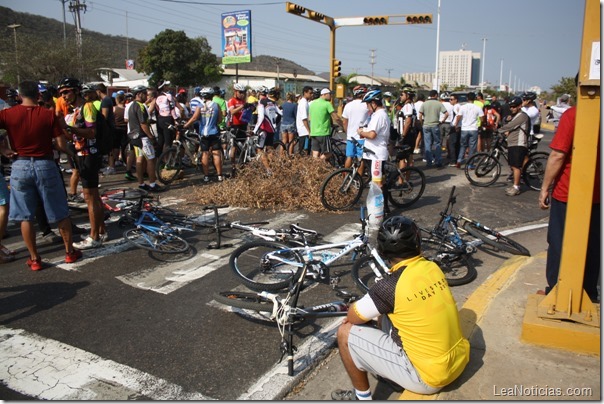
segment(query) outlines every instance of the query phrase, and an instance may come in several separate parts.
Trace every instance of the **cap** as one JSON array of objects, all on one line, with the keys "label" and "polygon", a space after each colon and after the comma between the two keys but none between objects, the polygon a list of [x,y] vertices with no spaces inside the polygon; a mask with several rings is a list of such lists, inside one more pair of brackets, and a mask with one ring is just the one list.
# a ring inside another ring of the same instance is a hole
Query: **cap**
[{"label": "cap", "polygon": [[330,89],[326,88],[325,88],[321,90],[320,94],[322,95],[327,94],[331,94],[331,93]]},{"label": "cap", "polygon": [[562,102],[568,102],[570,98],[570,95],[566,94],[564,94],[558,99]]}]

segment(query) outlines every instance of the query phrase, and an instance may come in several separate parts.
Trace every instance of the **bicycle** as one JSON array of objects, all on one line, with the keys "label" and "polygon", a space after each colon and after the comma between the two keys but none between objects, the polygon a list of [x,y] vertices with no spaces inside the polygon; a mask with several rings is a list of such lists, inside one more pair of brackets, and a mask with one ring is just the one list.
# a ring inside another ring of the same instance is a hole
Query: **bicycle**
[{"label": "bicycle", "polygon": [[[288,287],[293,279],[297,278],[299,273],[306,264],[309,268],[304,270],[308,278],[316,280],[329,277],[330,265],[352,252],[352,261],[356,259],[358,255],[374,255],[379,256],[369,244],[368,236],[366,232],[367,221],[365,211],[366,207],[361,207],[361,232],[351,239],[339,242],[314,245],[310,246],[305,234],[294,229],[291,230],[301,236],[304,246],[290,246],[277,242],[262,240],[258,240],[246,243],[235,250],[230,257],[229,265],[233,272],[245,286],[253,290],[260,290],[277,291]],[[383,273],[379,273],[375,277],[380,277]]]},{"label": "bicycle", "polygon": [[[173,182],[179,175],[183,169],[184,164],[182,159],[188,158],[191,163],[198,169],[200,169],[201,157],[202,152],[199,147],[200,143],[199,134],[192,130],[185,130],[179,137],[179,139],[173,141],[172,146],[160,154],[156,163],[156,175],[158,180],[167,185]],[[172,124],[169,128],[176,129]]]},{"label": "bicycle", "polygon": [[[322,205],[327,209],[334,211],[350,209],[358,202],[361,197],[364,188],[368,186],[371,177],[366,173],[370,164],[365,164],[365,171],[362,176],[358,171],[362,160],[354,158],[352,167],[337,170],[328,175],[321,186],[320,193]],[[399,208],[404,208],[413,205],[422,195],[425,189],[426,183],[425,175],[420,169],[410,166],[401,169],[397,166],[404,154],[406,146],[396,146],[397,153],[394,161],[385,161],[383,165],[384,186],[385,190],[384,194],[393,205]],[[354,145],[360,147],[360,143],[353,138]],[[363,148],[364,152],[374,154],[371,150]]]},{"label": "bicycle", "polygon": [[[466,177],[473,186],[486,187],[495,183],[500,177],[502,168],[502,164],[499,160],[501,156],[509,165],[507,149],[505,141],[502,135],[496,133],[492,149],[487,153],[478,153],[474,155],[468,160],[464,170]],[[529,157],[528,161],[524,166],[522,170],[522,177],[525,183],[533,190],[540,190],[544,175],[549,154],[545,152],[540,152],[536,151],[537,145],[544,135],[536,135],[530,140]]]},{"label": "bicycle", "polygon": [[[307,308],[298,304],[300,293],[310,267],[310,263],[305,263],[292,279],[287,295],[283,298],[276,294],[265,291],[256,293],[250,292],[231,291],[219,292],[214,295],[215,301],[236,308],[250,310],[265,314],[269,320],[274,321],[277,325],[281,338],[280,346],[281,354],[280,363],[285,354],[287,356],[288,376],[294,376],[294,354],[297,350],[293,343],[293,328],[294,324],[302,322],[309,318],[318,318],[341,317],[346,316],[351,303],[357,300],[359,297],[343,290],[337,290],[336,295],[344,300],[325,303]],[[339,276],[329,277],[329,285],[335,290],[339,281]]]}]

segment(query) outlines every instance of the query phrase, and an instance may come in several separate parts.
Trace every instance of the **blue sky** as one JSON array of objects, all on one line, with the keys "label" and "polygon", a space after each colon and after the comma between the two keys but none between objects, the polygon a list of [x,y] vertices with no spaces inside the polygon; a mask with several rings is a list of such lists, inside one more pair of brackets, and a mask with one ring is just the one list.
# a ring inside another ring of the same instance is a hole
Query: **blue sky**
[{"label": "blue sky", "polygon": [[[486,44],[484,78],[497,86],[501,76],[503,83],[515,82],[519,90],[536,85],[547,91],[563,77],[574,77],[579,67],[584,5],[583,0],[441,0],[440,51],[464,49],[482,53],[483,38],[487,38]],[[318,73],[329,70],[329,28],[323,25],[285,12],[285,2],[266,0],[177,0],[182,2],[155,0],[86,0],[87,12],[82,15],[82,26],[87,29],[109,34],[149,40],[164,29],[184,30],[189,37],[205,36],[216,53],[221,47],[220,15],[225,12],[249,9],[252,13],[253,53],[273,55],[288,59]],[[436,63],[437,0],[300,0],[295,3],[332,17],[349,17],[421,13],[433,13],[434,23],[430,25],[395,25],[372,27],[344,27],[336,29],[336,57],[341,60],[343,73],[371,74],[370,50],[375,49],[374,75],[398,77],[405,72],[434,72]],[[63,20],[62,0],[1,0],[0,4],[13,10]],[[66,11],[67,23],[73,23],[72,13]]]}]

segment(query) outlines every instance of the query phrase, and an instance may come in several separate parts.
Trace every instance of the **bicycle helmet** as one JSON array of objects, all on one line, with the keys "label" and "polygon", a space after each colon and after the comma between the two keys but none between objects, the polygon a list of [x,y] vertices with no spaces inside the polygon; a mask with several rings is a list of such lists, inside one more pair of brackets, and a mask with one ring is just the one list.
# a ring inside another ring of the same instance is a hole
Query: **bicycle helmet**
[{"label": "bicycle helmet", "polygon": [[245,92],[246,90],[246,86],[242,84],[238,83],[235,83],[233,86],[233,90],[236,91]]},{"label": "bicycle helmet", "polygon": [[200,90],[200,96],[205,99],[211,99],[215,94],[215,92],[213,88],[207,87],[205,87]]},{"label": "bicycle helmet", "polygon": [[508,105],[512,107],[516,107],[522,105],[522,99],[519,97],[513,97],[508,103]]},{"label": "bicycle helmet", "polygon": [[383,95],[383,97],[392,97],[392,93],[390,92],[385,92]]},{"label": "bicycle helmet", "polygon": [[147,87],[143,85],[138,85],[134,87],[131,90],[132,95],[135,96],[139,93],[142,92],[147,91]]},{"label": "bicycle helmet", "polygon": [[8,88],[6,91],[6,97],[9,98],[15,98],[18,96],[18,92],[16,89],[12,88]]},{"label": "bicycle helmet", "polygon": [[421,251],[421,234],[419,228],[412,219],[404,216],[394,216],[385,220],[381,226],[377,234],[378,252],[385,258],[410,258],[419,255]]},{"label": "bicycle helmet", "polygon": [[265,86],[261,86],[257,88],[258,95],[259,94],[267,95],[266,94],[268,93],[269,89]]},{"label": "bicycle helmet", "polygon": [[373,101],[381,101],[382,99],[382,92],[379,90],[373,90],[366,93],[362,100],[365,103]]},{"label": "bicycle helmet", "polygon": [[199,95],[201,90],[201,87],[198,86],[194,88],[194,95]]},{"label": "bicycle helmet", "polygon": [[41,84],[43,83],[38,83],[38,91],[41,93],[46,92],[48,90],[46,86],[47,85]]},{"label": "bicycle helmet", "polygon": [[313,90],[313,99],[317,99],[320,98],[321,94],[321,88],[316,88],[314,89]]},{"label": "bicycle helmet", "polygon": [[537,97],[536,93],[532,92],[524,92],[526,93],[522,94],[522,99],[524,100],[528,100],[532,101],[536,100]]},{"label": "bicycle helmet", "polygon": [[273,97],[276,97],[280,95],[280,93],[279,88],[275,87],[273,87],[269,89],[268,94],[269,95]]},{"label": "bicycle helmet", "polygon": [[79,89],[81,85],[80,81],[74,78],[63,78],[58,84],[58,89],[60,90],[64,88],[66,88]]},{"label": "bicycle helmet", "polygon": [[358,85],[353,88],[353,96],[356,98],[360,96],[361,95],[365,95],[363,94],[367,93],[367,88],[361,85]]},{"label": "bicycle helmet", "polygon": [[404,87],[401,89],[401,93],[405,93],[409,98],[414,98],[416,94],[414,90],[410,87]]},{"label": "bicycle helmet", "polygon": [[442,94],[441,92],[440,99],[443,100],[449,100],[450,98],[450,94],[447,92],[443,92]]},{"label": "bicycle helmet", "polygon": [[82,97],[86,94],[91,92],[95,92],[96,91],[94,86],[90,84],[83,84],[82,86],[81,84],[80,90]]}]

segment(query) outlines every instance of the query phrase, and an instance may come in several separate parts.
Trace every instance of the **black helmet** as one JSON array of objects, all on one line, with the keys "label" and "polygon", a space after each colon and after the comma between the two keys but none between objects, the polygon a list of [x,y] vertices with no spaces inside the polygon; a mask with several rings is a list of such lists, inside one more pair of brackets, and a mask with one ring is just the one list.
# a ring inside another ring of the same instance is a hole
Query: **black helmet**
[{"label": "black helmet", "polygon": [[537,96],[535,92],[526,92],[522,94],[522,99],[524,100],[528,100],[532,101],[536,100]]},{"label": "black helmet", "polygon": [[16,89],[12,88],[8,88],[6,91],[6,97],[9,98],[15,98],[18,96],[18,92]]},{"label": "black helmet", "polygon": [[80,81],[78,79],[72,78],[64,78],[59,82],[57,87],[60,90],[64,88],[80,89],[81,85]]},{"label": "black helmet", "polygon": [[521,98],[516,96],[517,97],[513,97],[508,103],[509,106],[513,106],[516,107],[522,105],[522,100]]},{"label": "black helmet", "polygon": [[138,93],[147,91],[147,87],[143,85],[138,85],[134,87],[131,90],[132,95],[136,96]]},{"label": "black helmet", "polygon": [[378,247],[378,252],[385,258],[410,258],[419,255],[421,251],[421,234],[419,229],[412,219],[404,216],[394,216],[385,220],[379,229],[377,237]]},{"label": "black helmet", "polygon": [[80,89],[82,97],[86,96],[84,95],[90,92],[94,92],[96,91],[93,85],[89,84],[85,84],[81,85]]}]

